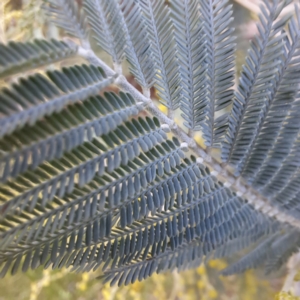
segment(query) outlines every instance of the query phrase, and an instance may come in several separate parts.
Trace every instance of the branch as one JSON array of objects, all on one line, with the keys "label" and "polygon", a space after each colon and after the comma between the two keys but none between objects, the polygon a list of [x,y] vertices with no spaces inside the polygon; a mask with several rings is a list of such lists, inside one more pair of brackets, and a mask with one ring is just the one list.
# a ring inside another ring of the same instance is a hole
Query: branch
[{"label": "branch", "polygon": [[[162,124],[167,124],[174,135],[188,146],[198,157],[197,161],[209,167],[212,175],[218,178],[221,182],[225,182],[225,186],[234,190],[238,196],[243,197],[258,210],[271,217],[275,217],[278,221],[288,223],[293,226],[300,228],[300,221],[293,217],[279,211],[278,208],[272,206],[269,202],[269,200],[261,195],[244,181],[242,178],[234,176],[227,166],[226,168],[215,159],[205,150],[199,147],[193,138],[189,137],[175,122],[158,109],[154,102],[152,100],[141,93],[130,84],[123,75],[118,75],[114,83],[122,90],[131,94],[137,102],[142,102],[146,104],[146,110],[151,114],[157,117]],[[95,55],[95,54],[92,50],[79,47],[78,50],[78,54],[86,59],[92,64],[99,66],[103,69],[107,76],[116,76],[115,71],[111,69],[108,65]]]}]

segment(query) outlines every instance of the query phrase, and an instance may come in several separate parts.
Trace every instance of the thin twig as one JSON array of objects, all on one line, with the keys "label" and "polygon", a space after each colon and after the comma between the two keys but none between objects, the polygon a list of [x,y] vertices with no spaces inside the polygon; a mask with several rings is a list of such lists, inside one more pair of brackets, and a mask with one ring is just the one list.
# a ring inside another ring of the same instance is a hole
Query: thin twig
[{"label": "thin twig", "polygon": [[[236,192],[238,196],[243,197],[257,209],[271,217],[275,217],[279,221],[288,223],[296,227],[300,228],[300,220],[281,212],[275,207],[271,206],[268,200],[246,183],[242,178],[234,176],[226,166],[226,168],[204,150],[198,146],[194,139],[190,137],[171,119],[158,109],[154,102],[150,98],[146,97],[131,85],[121,73],[115,80],[115,84],[122,90],[131,94],[137,102],[142,102],[146,104],[146,110],[152,115],[157,117],[162,124],[167,124],[175,136],[183,142],[199,157],[198,162],[204,164],[209,167],[213,176],[217,177],[220,181],[225,182],[225,186],[230,187]],[[100,66],[103,69],[107,76],[116,76],[115,71],[111,69],[108,65],[95,55],[95,54],[92,50],[79,47],[78,54],[88,60],[92,64]]]}]

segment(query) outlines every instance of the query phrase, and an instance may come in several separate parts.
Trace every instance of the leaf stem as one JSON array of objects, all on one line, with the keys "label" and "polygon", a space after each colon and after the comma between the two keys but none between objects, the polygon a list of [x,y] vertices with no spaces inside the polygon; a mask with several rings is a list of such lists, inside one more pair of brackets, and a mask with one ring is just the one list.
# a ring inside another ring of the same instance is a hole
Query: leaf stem
[{"label": "leaf stem", "polygon": [[[250,204],[252,204],[257,210],[261,211],[270,217],[275,217],[279,222],[288,223],[293,226],[300,228],[300,221],[293,217],[279,211],[278,207],[273,207],[270,203],[268,199],[264,197],[250,186],[240,177],[235,176],[229,168],[230,167],[225,167],[208,153],[208,150],[204,150],[196,143],[194,139],[187,134],[170,118],[158,109],[156,105],[152,100],[141,93],[129,83],[123,75],[119,75],[114,82],[120,89],[131,94],[137,102],[142,102],[146,104],[146,110],[152,115],[157,117],[162,124],[167,124],[175,136],[183,142],[187,143],[190,149],[200,158],[201,162],[211,170],[212,175],[217,177],[221,182],[225,182],[225,186],[229,187],[235,191],[238,196],[246,198]],[[115,76],[116,74],[106,63],[96,56],[96,55],[92,50],[79,47],[78,50],[78,54],[86,59],[92,64],[99,66],[103,69],[107,76]]]}]

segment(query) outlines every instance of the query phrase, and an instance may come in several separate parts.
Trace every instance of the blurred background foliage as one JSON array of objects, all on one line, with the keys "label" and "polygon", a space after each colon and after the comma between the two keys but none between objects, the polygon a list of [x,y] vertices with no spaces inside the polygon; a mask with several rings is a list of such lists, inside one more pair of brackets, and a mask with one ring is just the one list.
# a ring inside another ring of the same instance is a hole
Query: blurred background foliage
[{"label": "blurred background foliage", "polygon": [[[184,271],[179,274],[176,272],[153,276],[145,281],[128,286],[110,288],[108,284],[103,285],[97,278],[100,272],[79,274],[71,273],[67,269],[53,271],[48,269],[44,270],[40,268],[25,274],[18,274],[14,276],[8,276],[0,281],[0,300],[18,299],[43,300],[53,299],[66,300],[117,300],[121,299],[136,300],[214,300],[295,300],[300,299],[287,292],[280,292],[284,284],[287,271],[283,270],[269,278],[259,271],[251,270],[243,274],[227,277],[220,277],[217,273],[228,264],[222,260],[212,260],[196,269]],[[60,38],[60,33],[55,27],[48,23],[41,8],[43,0],[0,0],[0,44],[11,40],[18,41],[27,41],[36,38]],[[233,1],[236,31],[237,39],[237,73],[239,73],[244,60],[246,50],[249,44],[249,39],[256,33],[255,22],[255,14]],[[300,272],[291,278],[291,282],[298,282],[300,278]],[[200,136],[195,138],[199,144],[204,145]],[[134,79],[128,74],[128,79],[134,83]],[[80,5],[82,0],[74,0]],[[290,284],[284,290],[289,290]],[[251,2],[256,0],[242,0]],[[154,90],[152,96],[156,97]]]},{"label": "blurred background foliage", "polygon": [[[163,300],[167,299],[174,300],[211,300],[215,299],[226,300],[250,300],[259,299],[264,300],[275,299],[276,292],[281,288],[281,280],[277,279],[269,280],[259,273],[251,270],[240,276],[221,277],[217,274],[219,270],[225,267],[226,263],[220,260],[212,260],[206,266],[202,265],[196,269],[184,271],[179,274],[175,272],[162,275],[155,275],[143,282],[137,282],[133,285],[120,287],[114,286],[112,289],[108,284],[104,285],[99,280],[95,279],[97,273],[88,273],[80,274],[70,273],[66,270],[60,270],[56,271],[39,269],[30,272],[26,274],[18,274],[14,276],[8,276],[0,281],[0,299],[16,299],[21,300],[26,299],[35,300],[39,299],[88,300],[119,300],[123,299],[134,300]],[[296,300],[296,298],[276,298],[279,300],[287,299],[292,300]]]}]

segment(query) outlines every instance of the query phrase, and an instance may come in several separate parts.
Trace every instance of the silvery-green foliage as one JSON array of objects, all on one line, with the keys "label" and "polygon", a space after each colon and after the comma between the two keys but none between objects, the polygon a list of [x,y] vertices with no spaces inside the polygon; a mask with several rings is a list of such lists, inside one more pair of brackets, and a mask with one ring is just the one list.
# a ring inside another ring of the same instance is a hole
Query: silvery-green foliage
[{"label": "silvery-green foliage", "polygon": [[[139,99],[133,92],[111,91],[111,86],[118,81],[123,60],[127,59],[132,73],[147,97],[150,88],[155,87],[161,102],[167,105],[170,119],[179,107],[190,137],[200,129],[208,147],[221,147],[223,158],[273,205],[289,216],[300,219],[299,119],[299,66],[300,14],[297,6],[294,16],[278,17],[288,1],[263,1],[258,26],[259,35],[253,39],[236,92],[232,88],[234,80],[234,42],[231,5],[225,0],[171,0],[169,6],[158,0],[85,0],[81,10],[73,0],[45,0],[45,8],[52,21],[82,45],[74,46],[69,42],[36,40],[31,42],[0,45],[0,76],[6,79],[23,74],[0,90],[0,277],[41,266],[55,268],[70,267],[72,271],[81,272],[102,269],[102,279],[113,284],[128,284],[168,270],[192,268],[211,257],[228,257],[250,248],[247,254],[222,273],[227,275],[265,264],[266,272],[278,269],[300,246],[298,229],[260,211],[232,190],[186,149],[187,145],[169,132],[170,128],[146,111],[148,103]],[[93,53],[87,36],[112,57],[116,74],[93,64],[84,64],[44,69],[49,65],[84,53]],[[221,112],[232,105],[229,112]]]},{"label": "silvery-green foliage", "polygon": [[17,43],[12,41],[5,45],[0,45],[1,60],[0,75],[1,78],[5,78],[21,72],[29,68],[35,68],[62,60],[69,57],[73,56],[76,52],[76,48],[72,50],[72,48],[62,41],[50,40],[51,41],[43,40],[34,40],[33,42],[25,43]]},{"label": "silvery-green foliage", "polygon": [[205,60],[207,72],[207,81],[203,89],[206,93],[207,97],[207,103],[205,109],[206,117],[202,125],[203,129],[203,133],[206,143],[210,147],[219,142],[224,134],[226,128],[225,124],[228,115],[224,114],[218,118],[215,118],[216,112],[227,107],[231,104],[233,95],[234,76],[235,72],[234,67],[235,38],[233,34],[234,29],[230,27],[232,20],[232,11],[228,1],[200,0],[200,6],[201,16],[203,20],[203,33],[205,36]]},{"label": "silvery-green foliage", "polygon": [[[261,6],[260,22],[256,25],[259,33],[253,40],[246,59],[246,63],[243,67],[238,88],[235,93],[233,107],[229,119],[229,127],[223,149],[223,159],[237,165],[237,170],[240,172],[244,166],[246,160],[252,153],[255,141],[262,129],[262,123],[267,117],[268,111],[273,100],[275,105],[275,97],[280,88],[286,68],[292,58],[293,53],[296,49],[286,46],[286,34],[283,30],[289,16],[282,18],[278,18],[282,10],[286,6],[286,1],[274,1],[271,3],[265,0]],[[294,23],[293,30],[297,30]]]},{"label": "silvery-green foliage", "polygon": [[183,113],[184,125],[191,131],[199,130],[202,123],[206,115],[204,111],[207,104],[207,92],[204,88],[208,81],[207,74],[206,54],[204,46],[206,41],[202,22],[201,24],[199,5],[198,1],[182,1],[180,0],[171,2],[171,15],[176,29],[174,33],[178,47],[178,58],[180,61],[180,76],[181,98],[181,109]]},{"label": "silvery-green foliage", "polygon": [[83,11],[78,9],[78,5],[76,1],[54,0],[44,0],[44,5],[45,11],[48,16],[52,17],[52,22],[56,25],[64,30],[68,34],[79,39],[82,44],[85,44],[88,34],[87,22]]},{"label": "silvery-green foliage", "polygon": [[170,13],[163,1],[149,0],[141,0],[136,4],[139,5],[144,16],[150,42],[150,45],[152,53],[152,62],[155,66],[155,87],[157,91],[161,102],[168,107],[171,112],[179,107],[180,103],[179,72],[179,62],[177,59],[177,46],[175,42],[174,32],[175,26],[171,21],[170,17]]},{"label": "silvery-green foliage", "polygon": [[153,64],[152,55],[153,55],[150,47],[150,43],[148,39],[149,35],[147,30],[146,21],[143,17],[142,11],[139,5],[134,5],[134,0],[119,0],[120,9],[122,10],[124,20],[123,27],[124,31],[126,35],[126,43],[125,54],[127,59],[131,66],[130,70],[139,84],[145,88],[149,88],[153,86],[154,80],[155,68],[155,64]]},{"label": "silvery-green foliage", "polygon": [[300,245],[299,233],[291,228],[289,228],[287,233],[276,232],[268,237],[259,242],[257,246],[251,251],[245,255],[239,260],[228,267],[224,270],[222,272],[223,275],[229,275],[243,272],[248,269],[260,267],[264,266],[266,273],[271,273],[269,272],[275,271],[291,256],[293,252],[297,252]]},{"label": "silvery-green foliage", "polygon": [[84,2],[84,7],[88,17],[88,21],[93,31],[93,37],[96,41],[99,46],[112,56],[113,61],[116,63],[121,63],[124,57],[125,46],[126,44],[124,25],[124,20],[122,14],[118,5],[116,1],[102,0],[89,0]]}]

